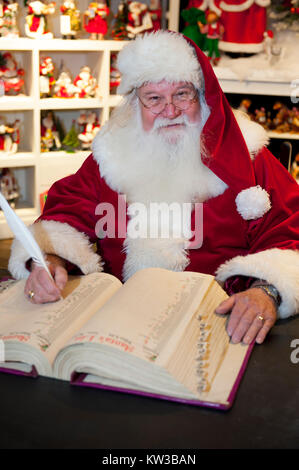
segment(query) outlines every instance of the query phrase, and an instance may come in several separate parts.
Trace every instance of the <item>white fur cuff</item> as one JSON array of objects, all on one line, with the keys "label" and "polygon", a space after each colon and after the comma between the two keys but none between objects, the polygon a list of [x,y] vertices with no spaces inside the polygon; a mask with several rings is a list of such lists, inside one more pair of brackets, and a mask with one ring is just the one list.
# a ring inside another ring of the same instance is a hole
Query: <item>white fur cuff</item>
[{"label": "white fur cuff", "polygon": [[282,301],[278,311],[279,318],[286,318],[299,312],[299,252],[294,250],[273,248],[262,252],[245,256],[238,256],[221,265],[216,272],[216,279],[222,283],[232,276],[241,275],[265,280],[276,287],[280,294]]},{"label": "white fur cuff", "polygon": [[[102,271],[102,265],[100,257],[94,251],[86,235],[78,231],[66,223],[62,223],[55,221],[50,221],[44,220],[36,223],[29,227],[41,249],[44,253],[57,255],[78,266],[84,274]],[[15,239],[12,245],[10,258],[8,268],[15,279],[28,278],[29,272],[26,268],[26,263],[30,257],[19,241]]]}]

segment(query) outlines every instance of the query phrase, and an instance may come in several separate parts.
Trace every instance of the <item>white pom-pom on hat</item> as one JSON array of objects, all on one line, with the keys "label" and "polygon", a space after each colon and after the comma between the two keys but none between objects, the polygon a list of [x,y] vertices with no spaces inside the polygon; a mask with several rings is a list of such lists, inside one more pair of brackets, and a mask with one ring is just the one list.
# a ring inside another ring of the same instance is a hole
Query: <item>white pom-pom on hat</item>
[{"label": "white pom-pom on hat", "polygon": [[196,88],[201,89],[203,86],[203,81],[201,69],[194,48],[186,40],[183,36],[175,32],[171,32],[163,30],[139,36],[134,40],[130,42],[119,52],[117,62],[117,67],[121,75],[121,82],[118,88],[118,94],[126,94],[148,82],[152,82],[157,83],[163,80],[174,82],[184,81],[193,83]]},{"label": "white pom-pom on hat", "polygon": [[261,217],[271,209],[270,197],[266,190],[264,190],[261,186],[257,185],[243,190],[237,195],[236,200],[237,210],[244,220],[250,220],[257,219]]}]

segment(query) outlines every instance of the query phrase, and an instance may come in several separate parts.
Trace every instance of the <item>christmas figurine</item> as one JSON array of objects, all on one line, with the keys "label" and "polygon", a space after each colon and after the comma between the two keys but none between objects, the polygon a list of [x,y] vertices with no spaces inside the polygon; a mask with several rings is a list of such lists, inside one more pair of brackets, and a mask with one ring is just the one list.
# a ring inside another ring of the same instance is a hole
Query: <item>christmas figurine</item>
[{"label": "christmas figurine", "polygon": [[114,93],[116,89],[119,85],[121,80],[121,75],[116,65],[117,65],[117,54],[115,53],[111,55],[110,75],[110,93]]},{"label": "christmas figurine", "polygon": [[277,132],[279,132],[286,133],[291,131],[291,127],[289,121],[289,109],[282,103],[278,101],[273,104],[273,109],[276,113],[276,114],[272,121],[272,128]]},{"label": "christmas figurine", "polygon": [[111,35],[114,40],[127,40],[128,38],[127,23],[128,25],[128,6],[126,0],[122,0],[118,6],[118,10],[116,15],[115,17],[115,21],[113,27],[111,31]]},{"label": "christmas figurine", "polygon": [[55,150],[59,150],[61,148],[61,144],[55,121],[54,115],[52,111],[48,111],[42,119],[41,126],[41,151],[44,152]]},{"label": "christmas figurine", "polygon": [[13,94],[20,94],[23,88],[24,84],[24,69],[18,67],[17,63],[12,53],[8,52],[2,54],[0,51],[0,78],[3,82],[4,86],[4,90],[6,95]]},{"label": "christmas figurine", "polygon": [[202,24],[199,20],[198,24],[202,34],[206,34],[206,38],[205,43],[207,50],[209,59],[213,62],[214,65],[217,65],[220,59],[220,55],[218,47],[218,43],[224,32],[224,29],[216,12],[212,10],[208,10],[206,13],[206,25]]},{"label": "christmas figurine", "polygon": [[250,99],[246,98],[241,101],[241,102],[238,109],[248,115],[250,115],[249,110],[250,107],[252,103]]},{"label": "christmas figurine", "polygon": [[1,118],[0,127],[0,153],[3,152],[13,154],[18,151],[18,147],[20,140],[20,134],[19,132],[20,122],[17,118],[13,124],[5,124],[3,118]]},{"label": "christmas figurine", "polygon": [[271,125],[271,121],[269,113],[267,113],[264,107],[259,108],[261,109],[256,109],[255,112],[253,119],[266,129],[266,130],[270,129]]},{"label": "christmas figurine", "polygon": [[263,51],[264,45],[264,35],[267,25],[267,8],[271,4],[271,0],[210,0],[218,16],[221,16],[221,21],[224,27],[224,32],[219,44],[219,50],[222,51],[239,55],[258,53]]},{"label": "christmas figurine", "polygon": [[3,0],[0,4],[0,36],[8,38],[16,38],[20,36],[17,24],[17,15],[19,6],[17,2],[12,2],[9,0]]},{"label": "christmas figurine", "polygon": [[74,80],[74,84],[77,89],[75,93],[75,97],[80,98],[87,98],[94,97],[96,96],[97,88],[97,83],[95,78],[91,75],[91,71],[89,67],[85,66],[80,69],[80,73],[78,74]]},{"label": "christmas figurine", "polygon": [[11,168],[3,168],[0,175],[0,190],[1,192],[8,202],[13,209],[15,208],[17,201],[20,196],[19,190],[19,186],[17,181]]},{"label": "christmas figurine", "polygon": [[47,4],[39,0],[35,0],[27,3],[28,9],[28,14],[26,17],[25,32],[28,37],[33,38],[42,38],[49,39],[53,38],[53,34],[48,31],[47,22],[46,20],[47,16],[55,13],[55,4],[54,2]]},{"label": "christmas figurine", "polygon": [[147,5],[141,2],[129,1],[128,4],[129,13],[128,14],[128,22],[127,27],[128,35],[129,39],[134,39],[138,34],[143,34],[152,30],[153,26],[152,20]]},{"label": "christmas figurine", "polygon": [[83,112],[80,115],[77,121],[79,125],[83,128],[81,133],[78,136],[78,138],[81,142],[81,146],[83,150],[90,150],[92,142],[95,136],[100,129],[100,125],[95,112],[90,112],[87,114]]},{"label": "christmas figurine", "polygon": [[76,5],[74,0],[64,0],[60,8],[62,14],[60,18],[60,29],[63,39],[75,39],[76,36],[81,29],[80,10],[77,9]]},{"label": "christmas figurine", "polygon": [[149,11],[151,18],[153,26],[152,30],[155,31],[161,29],[162,9],[160,0],[150,0],[149,9]]},{"label": "christmas figurine", "polygon": [[40,97],[42,98],[51,96],[51,92],[53,87],[55,83],[54,75],[54,71],[55,69],[53,61],[51,57],[44,57],[41,59],[40,68]]},{"label": "christmas figurine", "polygon": [[69,74],[70,73],[63,71],[65,72],[61,72],[53,88],[54,97],[57,98],[74,98],[76,93],[79,91],[77,87],[72,83],[72,80]]},{"label": "christmas figurine", "polygon": [[84,23],[84,28],[90,35],[90,39],[95,40],[97,39],[102,40],[107,32],[108,28],[107,23],[107,17],[109,14],[109,9],[105,0],[100,2],[94,2],[90,3],[87,10],[85,11],[83,25]]},{"label": "christmas figurine", "polygon": [[290,109],[290,118],[289,120],[292,134],[293,133],[299,133],[299,109],[295,107],[293,107],[291,111]]},{"label": "christmas figurine", "polygon": [[295,158],[291,166],[291,174],[298,183],[299,185],[299,152],[295,157]]}]

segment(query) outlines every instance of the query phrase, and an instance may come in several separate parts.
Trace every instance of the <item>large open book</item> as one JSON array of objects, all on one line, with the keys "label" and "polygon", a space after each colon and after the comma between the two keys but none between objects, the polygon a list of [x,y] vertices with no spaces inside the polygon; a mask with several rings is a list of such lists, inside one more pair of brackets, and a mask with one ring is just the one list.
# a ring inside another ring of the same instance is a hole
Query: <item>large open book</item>
[{"label": "large open book", "polygon": [[226,316],[215,315],[215,307],[228,296],[211,275],[188,272],[176,272],[155,268],[140,270],[124,284],[111,275],[100,273],[70,279],[59,302],[40,305],[31,304],[23,295],[24,281],[17,282],[0,294],[0,339],[4,344],[5,361],[0,363],[1,371],[36,376],[40,375],[69,381],[74,384],[110,389],[225,409],[231,406],[252,348],[242,344],[232,344],[225,330]]}]

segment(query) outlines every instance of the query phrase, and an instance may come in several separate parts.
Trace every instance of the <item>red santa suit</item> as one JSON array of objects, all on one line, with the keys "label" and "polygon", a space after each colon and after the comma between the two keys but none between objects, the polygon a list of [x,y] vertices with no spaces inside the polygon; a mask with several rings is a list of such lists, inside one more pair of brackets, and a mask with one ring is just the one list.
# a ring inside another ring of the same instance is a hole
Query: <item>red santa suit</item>
[{"label": "red santa suit", "polygon": [[[203,91],[210,113],[203,128],[208,158],[203,160],[207,189],[202,198],[203,222],[202,245],[188,249],[177,245],[173,240],[130,240],[120,224],[127,224],[128,218],[122,221],[119,195],[123,192],[126,160],[118,168],[115,162],[125,159],[126,152],[119,160],[113,149],[117,148],[117,135],[105,131],[105,127],[97,135],[93,148],[93,155],[89,156],[76,174],[67,177],[53,185],[49,192],[43,215],[31,228],[45,253],[55,253],[77,266],[84,273],[104,270],[123,280],[128,278],[135,271],[144,267],[157,266],[169,269],[198,271],[215,275],[229,293],[244,290],[252,278],[264,279],[276,287],[283,299],[279,308],[279,317],[284,318],[299,312],[299,247],[298,186],[288,173],[265,147],[267,139],[264,129],[243,117],[234,115],[206,57],[196,46],[192,47],[181,35],[162,31],[150,38],[144,37],[132,42],[121,51],[118,58],[118,67],[122,75],[120,93],[125,95],[145,79],[158,82],[164,79],[176,81],[187,80]],[[96,227],[99,220],[98,206],[102,201],[114,208],[115,236],[106,236],[102,239],[97,238]],[[18,278],[29,276],[26,266],[28,256],[18,243],[14,241],[9,267],[13,275]],[[148,52],[135,68],[137,46],[142,51],[143,40]],[[194,211],[191,217],[191,226],[195,219]],[[95,242],[97,246],[96,253],[92,247]],[[180,67],[176,66],[180,56]]]}]

